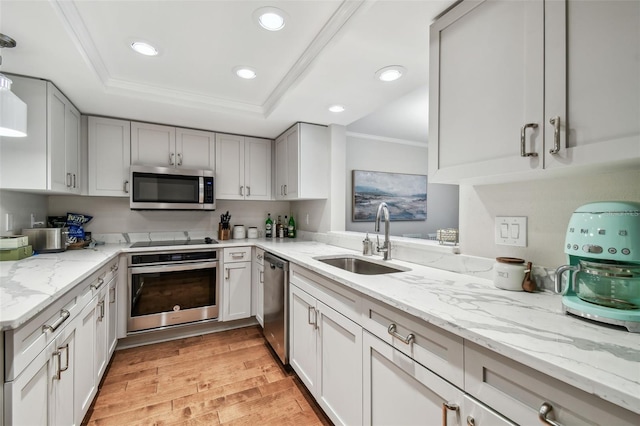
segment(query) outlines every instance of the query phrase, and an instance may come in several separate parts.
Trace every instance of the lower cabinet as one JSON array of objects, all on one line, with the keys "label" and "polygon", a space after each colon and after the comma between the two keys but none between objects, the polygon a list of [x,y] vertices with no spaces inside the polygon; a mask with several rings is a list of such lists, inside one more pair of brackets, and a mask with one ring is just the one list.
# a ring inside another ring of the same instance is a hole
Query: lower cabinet
[{"label": "lower cabinet", "polygon": [[257,248],[256,247],[252,264],[252,306],[251,315],[255,315],[256,319],[262,328],[264,325],[264,250]]},{"label": "lower cabinet", "polygon": [[362,425],[362,367],[361,363],[362,343],[362,327],[340,314],[295,285],[290,285],[290,364],[325,412],[336,425]]},{"label": "lower cabinet", "polygon": [[4,424],[11,425],[73,425],[75,416],[73,395],[74,391],[74,379],[77,356],[77,350],[75,328],[73,324],[68,324],[21,373],[16,379],[5,384],[5,418]]},{"label": "lower cabinet", "polygon": [[401,425],[408,426],[425,424],[425,419],[432,419],[426,424],[459,425],[514,425],[512,423],[487,407],[467,396],[462,391],[401,352],[368,332],[363,331],[363,419],[365,425]]},{"label": "lower cabinet", "polygon": [[223,286],[222,315],[223,321],[229,321],[251,317],[252,293],[251,295],[252,279],[251,247],[240,247],[238,248],[230,248],[224,250]]}]

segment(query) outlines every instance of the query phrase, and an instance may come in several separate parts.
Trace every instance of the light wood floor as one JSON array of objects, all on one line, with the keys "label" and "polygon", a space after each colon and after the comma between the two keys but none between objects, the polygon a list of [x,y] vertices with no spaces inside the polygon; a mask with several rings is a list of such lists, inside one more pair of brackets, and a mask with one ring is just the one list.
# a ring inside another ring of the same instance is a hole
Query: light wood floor
[{"label": "light wood floor", "polygon": [[103,425],[328,425],[332,424],[319,409],[295,374],[285,370],[269,349],[259,327],[255,326],[157,344],[116,351],[97,396],[82,425]]}]

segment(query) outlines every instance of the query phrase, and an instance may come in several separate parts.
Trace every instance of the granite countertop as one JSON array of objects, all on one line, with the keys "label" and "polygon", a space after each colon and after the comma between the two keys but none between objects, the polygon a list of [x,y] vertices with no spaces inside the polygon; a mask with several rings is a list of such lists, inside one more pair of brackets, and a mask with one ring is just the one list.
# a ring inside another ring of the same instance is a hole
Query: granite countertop
[{"label": "granite countertop", "polygon": [[[256,240],[236,240],[216,245],[188,246],[193,249],[255,245],[378,300],[382,301],[473,342],[631,411],[640,414],[640,335],[581,320],[562,313],[560,296],[547,292],[532,293],[506,291],[496,288],[490,280],[395,260],[388,262],[410,269],[406,272],[383,275],[357,275],[322,263],[313,257],[342,254],[359,254],[355,251],[317,242],[316,241]],[[130,249],[128,244],[107,244],[92,250],[78,250],[55,254],[41,254],[19,262],[0,262],[0,326],[3,330],[18,327],[90,275],[96,269],[123,252],[166,250],[166,247]]]}]

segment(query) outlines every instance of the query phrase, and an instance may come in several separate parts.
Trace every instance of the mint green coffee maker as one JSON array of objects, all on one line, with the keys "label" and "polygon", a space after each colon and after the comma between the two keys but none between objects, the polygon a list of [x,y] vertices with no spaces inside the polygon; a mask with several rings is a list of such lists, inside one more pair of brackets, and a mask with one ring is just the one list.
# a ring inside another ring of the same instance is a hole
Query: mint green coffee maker
[{"label": "mint green coffee maker", "polygon": [[[563,295],[562,300],[563,312],[591,320],[623,327],[630,332],[640,333],[640,203],[623,201],[593,202],[580,207],[571,215],[566,234],[564,251],[567,255],[569,264],[559,267],[556,271],[555,291]],[[569,272],[563,289],[562,279],[565,272]]]}]

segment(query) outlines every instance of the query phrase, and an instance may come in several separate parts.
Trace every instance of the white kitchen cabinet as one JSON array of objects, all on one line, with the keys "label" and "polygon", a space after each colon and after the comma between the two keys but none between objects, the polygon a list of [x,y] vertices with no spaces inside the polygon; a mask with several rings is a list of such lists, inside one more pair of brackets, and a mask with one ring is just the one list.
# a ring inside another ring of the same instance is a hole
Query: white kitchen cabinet
[{"label": "white kitchen cabinet", "polygon": [[73,425],[75,420],[73,393],[76,355],[75,328],[73,323],[68,323],[62,328],[55,331],[55,337],[14,380],[5,383],[4,418],[4,424],[11,425]]},{"label": "white kitchen cabinet", "polygon": [[585,392],[480,346],[469,342],[465,342],[465,391],[471,395],[519,424],[533,424],[538,422],[538,413],[543,404],[547,404],[552,409],[548,417],[563,425],[613,425],[620,426],[640,424],[640,416],[604,400],[591,393]]},{"label": "white kitchen cabinet", "polygon": [[116,265],[113,270],[115,274],[109,284],[108,291],[107,311],[106,313],[107,317],[106,321],[107,325],[107,364],[114,352],[117,344],[117,333],[118,311],[118,276],[117,272],[118,268]]},{"label": "white kitchen cabinet", "polygon": [[131,164],[165,167],[200,169],[213,169],[215,165],[215,134],[211,132],[138,122],[131,122]]},{"label": "white kitchen cabinet", "polygon": [[640,4],[636,2],[530,1],[517,2],[505,1],[464,1],[431,25],[430,60],[429,174],[431,183],[490,183],[552,176],[555,170],[570,167],[577,171],[589,166],[639,161],[640,156],[640,64],[636,59],[640,54]]},{"label": "white kitchen cabinet", "polygon": [[100,315],[100,308],[98,305],[98,294],[90,300],[88,304],[83,310],[78,320],[77,335],[78,350],[77,351],[77,359],[75,375],[75,392],[73,395],[75,402],[76,418],[82,418],[89,408],[93,399],[97,392],[97,384],[95,378],[96,363],[100,361],[96,352],[96,346],[98,327],[98,323]]},{"label": "white kitchen cabinet", "polygon": [[251,293],[252,282],[251,275],[252,270],[251,261],[251,247],[236,247],[224,249],[223,274],[223,286],[222,315],[223,321],[229,321],[251,317],[252,294]]},{"label": "white kitchen cabinet", "polygon": [[252,264],[252,304],[251,315],[255,315],[256,319],[262,328],[264,325],[264,250],[255,247],[254,256]]},{"label": "white kitchen cabinet", "polygon": [[312,199],[323,199],[328,197],[329,185],[329,165],[330,141],[328,127],[305,123],[297,123],[276,139],[275,157],[275,198],[279,200]]},{"label": "white kitchen cabinet", "polygon": [[131,121],[89,116],[88,121],[88,194],[98,196],[129,197],[129,169],[131,162]]},{"label": "white kitchen cabinet", "polygon": [[290,364],[325,412],[335,424],[348,425],[362,425],[362,370],[361,366],[362,330],[360,326],[334,310],[293,284],[290,287],[290,317],[289,321],[290,343]]},{"label": "white kitchen cabinet", "polygon": [[216,199],[246,200],[271,200],[271,159],[272,141],[270,140],[226,134],[216,134]]},{"label": "white kitchen cabinet", "polygon": [[79,194],[81,190],[80,159],[80,113],[66,97],[50,82],[38,79],[11,75],[12,91],[26,103],[28,108],[27,123],[27,136],[23,138],[0,138],[0,188]]}]

